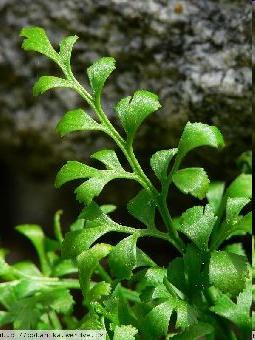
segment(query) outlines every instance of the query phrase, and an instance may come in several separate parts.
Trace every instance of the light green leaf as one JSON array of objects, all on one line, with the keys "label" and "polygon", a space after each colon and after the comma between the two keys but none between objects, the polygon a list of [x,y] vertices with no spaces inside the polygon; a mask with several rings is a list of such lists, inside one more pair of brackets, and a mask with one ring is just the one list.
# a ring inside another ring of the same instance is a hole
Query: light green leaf
[{"label": "light green leaf", "polygon": [[209,266],[209,280],[210,284],[215,286],[223,292],[236,296],[239,293],[245,288],[246,281],[248,277],[248,265],[245,257],[228,252],[224,251],[214,251],[211,255]]},{"label": "light green leaf", "polygon": [[250,199],[243,197],[238,197],[230,198],[230,196],[227,200],[226,209],[226,222],[229,223],[236,223],[237,221],[237,219],[241,211],[250,201]]},{"label": "light green leaf", "polygon": [[113,340],[135,340],[136,338],[135,336],[138,332],[138,330],[132,326],[130,325],[124,325],[120,326],[117,326],[115,329],[114,333]]},{"label": "light green leaf", "polygon": [[86,112],[81,109],[75,109],[77,110],[68,111],[64,116],[58,123],[56,128],[58,133],[62,136],[63,136],[70,132],[76,131],[99,130],[103,130],[103,126],[91,118]]},{"label": "light green leaf", "polygon": [[243,235],[247,233],[252,234],[252,212],[249,212],[239,220],[239,222],[235,224],[234,225],[231,229],[231,236],[236,235]]},{"label": "light green leaf", "polygon": [[246,254],[242,243],[232,243],[234,244],[227,245],[224,249],[225,251],[236,254],[242,256],[246,257]]},{"label": "light green leaf", "polygon": [[204,169],[202,168],[185,168],[187,169],[183,169],[179,170],[173,174],[173,180],[174,184],[178,187],[178,189],[187,194],[189,193],[196,197],[200,199],[204,198],[208,190],[210,181]]},{"label": "light green leaf", "polygon": [[96,283],[88,292],[86,298],[86,299],[90,304],[92,301],[96,301],[99,300],[102,296],[106,296],[110,294],[111,290],[111,286],[109,283],[103,281]]},{"label": "light green leaf", "polygon": [[114,58],[110,57],[103,57],[92,64],[87,70],[87,72],[91,87],[93,91],[94,96],[100,96],[103,87],[105,82],[110,75],[116,67],[115,64],[116,62]]},{"label": "light green leaf", "polygon": [[77,258],[78,267],[79,269],[80,279],[80,283],[83,294],[85,298],[90,289],[90,280],[93,273],[98,265],[100,260],[108,255],[111,249],[111,246],[107,244],[101,243],[97,244],[90,249],[82,252]]},{"label": "light green leaf", "polygon": [[153,112],[159,109],[161,106],[158,100],[158,96],[148,91],[143,90],[139,90],[134,93],[133,97],[127,97],[123,99],[118,103],[116,107],[116,111],[125,130],[131,142],[132,141],[136,131],[145,119]]},{"label": "light green leaf", "polygon": [[252,175],[248,174],[241,174],[231,183],[227,190],[227,193],[229,197],[244,197],[250,199],[252,198]]},{"label": "light green leaf", "polygon": [[167,273],[166,269],[162,268],[149,268],[146,272],[144,276],[144,283],[148,286],[157,286],[158,284],[162,284],[165,277],[166,277]]},{"label": "light green leaf", "polygon": [[29,224],[23,224],[25,225],[20,225],[15,228],[19,232],[24,235],[31,241],[37,252],[40,262],[43,273],[45,274],[49,272],[49,266],[45,250],[45,236],[43,231],[41,227],[37,225]]},{"label": "light green leaf", "polygon": [[224,146],[224,141],[221,133],[216,127],[201,123],[192,123],[188,122],[185,127],[180,140],[178,148],[178,157],[182,158],[190,151],[195,148],[202,146],[209,146],[218,148]]},{"label": "light green leaf", "polygon": [[120,163],[115,151],[113,150],[100,150],[92,155],[91,158],[95,159],[101,162],[105,165],[107,169],[112,170],[119,170],[123,171],[123,169]]},{"label": "light green leaf", "polygon": [[84,203],[88,205],[93,201],[93,199],[99,195],[107,183],[114,179],[119,177],[114,173],[109,171],[107,174],[107,171],[104,172],[105,176],[103,174],[103,170],[99,175],[92,178],[91,178],[82,184],[75,190],[76,198],[80,203]]},{"label": "light green leaf", "polygon": [[77,267],[74,263],[73,261],[68,259],[69,260],[62,260],[54,266],[54,268],[52,274],[54,276],[60,277],[66,275],[76,273],[78,272],[78,268]]},{"label": "light green leaf", "polygon": [[20,36],[25,37],[25,38],[22,44],[22,48],[27,51],[35,51],[40,53],[55,61],[56,62],[58,62],[59,57],[57,53],[52,46],[43,28],[37,27],[26,27],[21,30]]},{"label": "light green leaf", "polygon": [[89,228],[86,228],[82,230],[78,230],[69,232],[65,235],[65,238],[62,245],[62,254],[63,258],[73,258],[77,256],[83,252],[83,251],[88,250],[93,243],[99,238],[108,232],[112,230],[112,226],[100,224],[98,226]]},{"label": "light green leaf", "polygon": [[206,195],[207,198],[209,203],[213,209],[216,215],[220,207],[222,200],[225,188],[225,183],[223,182],[214,182],[209,184],[209,188],[208,191]]},{"label": "light green leaf", "polygon": [[150,228],[154,228],[155,226],[155,207],[156,209],[155,203],[151,195],[145,190],[141,190],[128,204],[127,206],[129,213],[143,223],[148,227]]},{"label": "light green leaf", "polygon": [[106,213],[106,215],[111,213],[115,211],[117,208],[115,205],[109,204],[104,204],[106,205],[101,205],[100,208],[105,215]]},{"label": "light green leaf", "polygon": [[217,220],[210,205],[207,205],[205,208],[201,206],[195,206],[189,209],[181,215],[180,222],[180,226],[179,230],[192,240],[196,244],[199,249],[204,250],[208,249],[208,243],[210,235],[216,220]]},{"label": "light green leaf", "polygon": [[159,151],[152,155],[150,162],[151,167],[159,180],[161,181],[161,183],[165,182],[167,178],[169,165],[172,159],[176,154],[178,150],[178,149],[174,148],[176,149],[163,150]]},{"label": "light green leaf", "polygon": [[195,312],[193,308],[185,301],[179,299],[178,301],[177,299],[176,307],[175,309],[177,313],[177,317],[176,326],[178,328],[184,329],[196,323],[197,323],[197,317]]},{"label": "light green leaf", "polygon": [[53,88],[71,88],[72,86],[71,82],[65,79],[53,76],[41,76],[34,85],[33,88],[33,95],[36,96],[40,95]]},{"label": "light green leaf", "polygon": [[252,297],[251,288],[248,284],[248,287],[238,295],[236,304],[226,295],[222,294],[216,302],[215,306],[211,307],[210,310],[219,315],[231,321],[239,327],[242,332],[243,339],[249,339],[251,332],[252,325],[252,321],[250,315],[250,310],[252,302]]},{"label": "light green leaf", "polygon": [[214,332],[214,330],[213,326],[207,323],[204,323],[200,322],[198,323],[193,325],[187,328],[183,333],[173,336],[173,339],[176,340],[192,340],[199,339]]},{"label": "light green leaf", "polygon": [[111,269],[115,276],[119,279],[130,279],[132,272],[136,265],[136,244],[138,235],[134,234],[126,238],[125,238],[116,245],[111,252],[109,256],[109,264]]},{"label": "light green leaf", "polygon": [[57,174],[55,182],[55,186],[58,188],[60,187],[67,182],[77,179],[84,179],[89,178],[96,175],[98,172],[98,170],[80,162],[76,161],[68,161],[59,171]]},{"label": "light green leaf", "polygon": [[76,36],[69,36],[63,39],[60,44],[60,48],[59,55],[63,64],[68,68],[70,67],[70,63],[73,46],[78,39],[78,36],[74,35]]},{"label": "light green leaf", "polygon": [[173,305],[168,301],[161,303],[152,309],[145,317],[144,322],[144,326],[147,338],[150,339],[157,339],[163,336],[166,336],[168,332],[168,327],[170,319],[171,316],[174,309]]}]

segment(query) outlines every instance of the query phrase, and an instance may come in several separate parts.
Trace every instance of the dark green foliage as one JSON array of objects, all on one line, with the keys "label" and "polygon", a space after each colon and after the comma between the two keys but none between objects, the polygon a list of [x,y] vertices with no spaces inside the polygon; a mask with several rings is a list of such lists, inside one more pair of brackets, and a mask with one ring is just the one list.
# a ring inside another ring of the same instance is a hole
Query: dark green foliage
[{"label": "dark green foliage", "polygon": [[[141,167],[134,153],[133,142],[138,128],[149,115],[160,108],[159,97],[148,91],[140,90],[116,104],[116,111],[124,131],[124,138],[110,122],[101,105],[101,94],[105,83],[115,68],[115,60],[110,57],[101,58],[88,68],[87,72],[91,93],[84,88],[73,75],[70,62],[72,49],[77,37],[67,37],[60,44],[60,52],[55,51],[42,28],[24,28],[20,34],[26,38],[23,43],[24,49],[36,51],[53,60],[63,72],[63,78],[41,77],[34,87],[34,94],[39,94],[56,87],[68,87],[76,91],[94,111],[97,121],[82,109],[78,108],[66,113],[57,125],[57,131],[62,137],[70,132],[92,130],[102,131],[112,138],[129,163],[129,170],[124,169],[114,150],[100,150],[91,157],[104,165],[100,169],[75,161],[68,161],[58,172],[55,183],[57,188],[72,180],[81,180],[75,192],[77,198],[85,207],[63,238],[59,223],[59,213],[55,219],[56,240],[48,240],[39,226],[21,226],[17,229],[28,237],[36,248],[40,261],[41,271],[31,263],[10,266],[6,263],[4,249],[0,254],[0,274],[4,282],[0,286],[0,301],[4,309],[0,314],[0,324],[11,323],[15,329],[47,327],[68,327],[69,323],[57,320],[58,314],[69,316],[73,303],[69,288],[83,290],[84,318],[72,321],[72,327],[82,329],[106,329],[109,339],[119,340],[172,338],[177,339],[220,339],[223,333],[227,339],[247,339],[251,326],[249,311],[251,303],[250,266],[241,243],[227,244],[223,243],[233,236],[251,233],[252,218],[248,208],[251,197],[251,176],[246,169],[229,186],[219,182],[211,183],[204,168],[182,168],[182,161],[189,152],[198,147],[208,146],[218,148],[224,146],[223,136],[216,127],[200,123],[187,123],[181,136],[178,148],[158,151],[151,158],[150,163],[159,184],[154,186]],[[127,205],[128,212],[137,219],[140,229],[115,222],[109,215],[116,207],[110,205],[100,206],[94,201],[108,183],[116,179],[130,179],[140,184],[141,189]],[[156,237],[168,242],[178,250],[181,255],[169,261],[167,269],[159,266],[138,247],[137,243],[141,237]],[[192,195],[198,199],[207,201],[189,208],[179,216],[172,218],[168,204],[168,194],[170,186],[174,185],[183,193]],[[121,233],[124,237],[116,244],[105,244],[97,240],[109,232]],[[23,320],[24,315],[16,315],[12,303],[36,310],[30,320]],[[164,225],[159,229],[156,212],[160,215]],[[64,277],[69,274],[76,275],[78,270],[79,280]],[[62,258],[58,257],[61,244]]]}]

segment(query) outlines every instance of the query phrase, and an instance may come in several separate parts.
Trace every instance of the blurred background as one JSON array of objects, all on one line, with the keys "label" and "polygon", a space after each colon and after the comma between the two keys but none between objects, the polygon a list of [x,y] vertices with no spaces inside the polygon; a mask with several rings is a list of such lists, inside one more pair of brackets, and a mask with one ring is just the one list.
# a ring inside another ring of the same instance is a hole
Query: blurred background
[{"label": "blurred background", "polygon": [[[239,173],[234,160],[243,152],[251,148],[252,118],[251,27],[252,13],[249,1],[219,0],[127,0],[0,0],[0,128],[1,215],[0,224],[1,246],[12,248],[14,258],[25,257],[32,254],[31,246],[13,230],[15,225],[25,223],[41,224],[51,235],[53,215],[56,210],[63,209],[63,224],[66,230],[81,208],[75,201],[71,185],[57,191],[53,186],[56,170],[67,160],[79,160],[90,163],[89,157],[92,152],[102,148],[116,147],[101,133],[77,133],[62,140],[55,132],[56,122],[67,110],[84,106],[80,98],[70,90],[56,90],[37,98],[32,98],[32,86],[40,75],[58,75],[55,66],[44,57],[21,50],[19,33],[22,27],[29,25],[41,26],[46,29],[55,47],[65,35],[77,34],[79,38],[73,54],[73,68],[77,77],[83,84],[87,84],[86,69],[97,57],[112,56],[117,59],[117,69],[108,82],[104,92],[103,104],[113,123],[119,127],[114,115],[113,106],[120,98],[131,94],[137,89],[147,89],[158,94],[163,108],[146,120],[138,134],[135,147],[140,161],[150,175],[149,158],[156,150],[175,147],[185,124],[188,120],[217,125],[223,133],[226,141],[226,148],[220,152],[204,148],[193,153],[187,160],[187,164],[206,167],[212,180],[230,181]],[[133,223],[125,210],[125,203],[136,194],[138,187],[130,182],[114,182],[107,187],[100,198],[100,202],[117,204],[119,208],[114,216],[118,220],[127,223]],[[172,214],[177,215],[197,201],[173,191],[170,202]],[[159,242],[155,256],[163,263],[171,248]],[[150,241],[146,241],[145,248],[150,248]]]}]

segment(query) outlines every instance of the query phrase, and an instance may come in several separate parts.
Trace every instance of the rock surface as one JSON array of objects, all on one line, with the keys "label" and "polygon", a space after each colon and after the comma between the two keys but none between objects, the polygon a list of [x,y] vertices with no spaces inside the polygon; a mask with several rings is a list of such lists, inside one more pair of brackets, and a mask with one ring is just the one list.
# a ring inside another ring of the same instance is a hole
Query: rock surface
[{"label": "rock surface", "polygon": [[204,122],[217,125],[225,135],[227,148],[219,154],[202,151],[198,152],[196,161],[207,166],[214,177],[231,176],[235,157],[245,150],[250,148],[251,125],[251,89],[252,85],[251,66],[251,7],[248,2],[228,0],[192,0],[188,1],[162,0],[131,1],[127,0],[36,0],[0,0],[1,29],[0,34],[0,123],[1,127],[0,140],[0,155],[2,160],[18,174],[24,173],[47,177],[65,159],[88,159],[90,153],[103,146],[111,146],[111,142],[99,134],[86,134],[85,140],[82,134],[75,135],[62,141],[55,133],[54,128],[58,119],[65,111],[82,105],[80,98],[70,91],[58,90],[37,98],[32,98],[31,91],[33,83],[39,75],[56,73],[54,66],[45,58],[22,51],[20,45],[19,30],[26,25],[42,26],[46,29],[55,47],[64,35],[77,34],[80,38],[76,45],[73,57],[74,70],[80,80],[86,82],[85,70],[96,58],[107,55],[114,56],[118,63],[118,69],[111,78],[104,92],[104,106],[114,122],[113,106],[121,97],[132,94],[135,89],[142,88],[148,89],[160,95],[162,109],[148,119],[141,129],[137,141],[136,147],[142,162],[157,149],[175,146],[182,129],[187,120]]}]

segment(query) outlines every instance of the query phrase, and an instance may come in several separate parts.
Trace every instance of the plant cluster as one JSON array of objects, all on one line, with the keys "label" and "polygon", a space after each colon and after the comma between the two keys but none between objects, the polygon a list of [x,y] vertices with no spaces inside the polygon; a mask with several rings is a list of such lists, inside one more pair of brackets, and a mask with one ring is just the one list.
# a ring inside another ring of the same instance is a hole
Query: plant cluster
[{"label": "plant cluster", "polygon": [[[135,135],[142,122],[152,113],[160,108],[158,97],[149,91],[138,90],[133,95],[120,100],[115,108],[124,133],[120,134],[108,119],[101,104],[101,95],[105,82],[115,68],[115,60],[109,56],[99,59],[87,69],[91,92],[87,91],[74,76],[71,66],[71,53],[78,36],[69,36],[61,41],[59,51],[54,50],[43,28],[29,27],[22,30],[21,35],[25,38],[22,47],[26,50],[39,52],[54,61],[63,73],[63,78],[52,76],[41,76],[32,89],[35,96],[57,87],[69,88],[77,92],[85,101],[94,113],[93,117],[81,108],[67,112],[58,123],[57,130],[62,137],[71,132],[91,130],[104,132],[114,141],[127,160],[128,168],[122,164],[114,150],[100,150],[90,156],[100,164],[98,168],[76,161],[69,161],[61,168],[56,177],[56,188],[76,179],[81,181],[75,190],[76,198],[85,207],[63,238],[59,220],[60,212],[56,214],[54,223],[55,239],[49,239],[38,225],[18,225],[17,230],[29,238],[36,249],[40,262],[40,269],[29,261],[10,265],[5,260],[6,251],[2,249],[0,260],[0,302],[4,309],[0,314],[0,325],[10,324],[16,329],[106,329],[108,339],[120,340],[145,339],[197,339],[203,336],[207,339],[246,339],[250,336],[251,326],[250,308],[251,304],[251,268],[242,244],[227,240],[251,232],[252,218],[249,208],[251,197],[251,174],[243,172],[228,186],[221,182],[210,182],[205,169],[197,167],[182,168],[182,161],[191,150],[204,146],[219,148],[224,146],[223,136],[216,127],[200,123],[187,123],[176,148],[156,152],[150,159],[150,165],[155,175],[153,181],[149,179],[140,165],[133,149]],[[96,199],[107,184],[114,179],[127,179],[139,183],[141,189],[127,205],[128,212],[137,219],[140,228],[120,224],[110,217],[116,206],[96,204]],[[138,245],[138,240],[145,237],[162,239],[178,250],[179,256],[170,260],[167,269],[156,264]],[[190,208],[177,217],[172,218],[169,206],[169,188],[174,185],[182,192],[203,200],[201,204]],[[74,300],[72,294],[73,290],[82,290],[84,317],[78,318],[73,312]],[[109,232],[121,233],[124,238],[115,245],[101,242],[102,237]],[[245,156],[240,161],[245,172],[248,168]],[[158,226],[160,220],[163,225]]]}]

